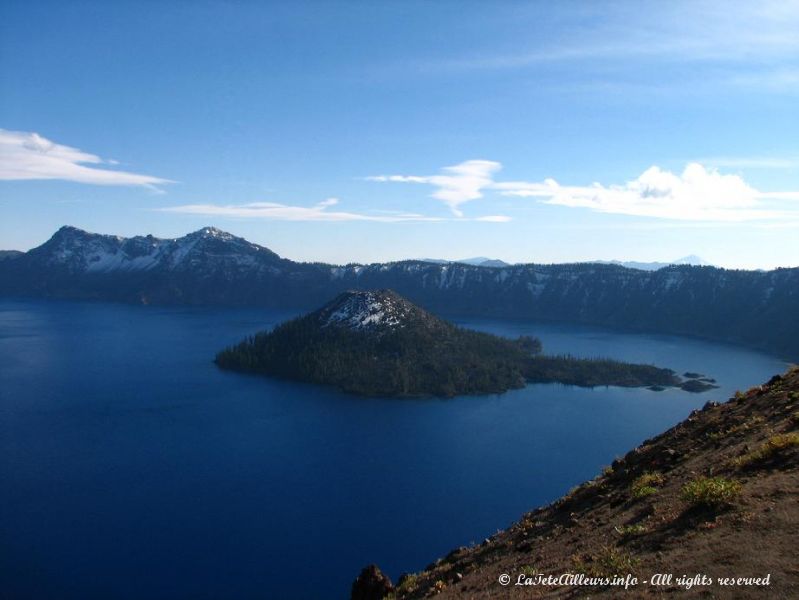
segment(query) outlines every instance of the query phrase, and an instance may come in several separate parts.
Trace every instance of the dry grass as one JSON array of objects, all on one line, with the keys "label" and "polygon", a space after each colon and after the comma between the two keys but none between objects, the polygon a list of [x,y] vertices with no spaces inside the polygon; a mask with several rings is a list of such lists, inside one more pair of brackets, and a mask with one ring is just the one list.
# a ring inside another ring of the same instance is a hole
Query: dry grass
[{"label": "dry grass", "polygon": [[748,467],[772,458],[783,450],[793,447],[799,447],[799,433],[778,434],[768,439],[768,441],[755,450],[741,456],[737,458],[733,461],[733,465],[738,468]]},{"label": "dry grass", "polygon": [[630,553],[611,546],[605,546],[597,553],[593,555],[586,561],[579,557],[573,558],[573,565],[576,571],[592,577],[609,578],[615,575],[623,576],[630,573],[634,573],[639,561],[634,558]]}]

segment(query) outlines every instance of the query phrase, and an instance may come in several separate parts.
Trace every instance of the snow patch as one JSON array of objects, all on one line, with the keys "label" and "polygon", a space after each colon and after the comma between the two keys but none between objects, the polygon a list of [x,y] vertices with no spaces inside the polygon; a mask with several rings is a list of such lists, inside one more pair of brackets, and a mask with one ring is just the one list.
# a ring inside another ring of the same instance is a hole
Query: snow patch
[{"label": "snow patch", "polygon": [[350,294],[327,314],[322,313],[323,327],[334,325],[354,329],[361,329],[378,327],[392,329],[404,326],[403,321],[407,316],[409,311],[405,306],[386,295],[373,292],[359,292]]}]

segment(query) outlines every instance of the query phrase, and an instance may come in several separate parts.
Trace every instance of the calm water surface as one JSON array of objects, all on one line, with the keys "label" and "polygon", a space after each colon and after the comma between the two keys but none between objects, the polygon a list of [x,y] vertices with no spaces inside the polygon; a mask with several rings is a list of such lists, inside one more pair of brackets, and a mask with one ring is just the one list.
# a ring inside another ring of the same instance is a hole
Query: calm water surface
[{"label": "calm water surface", "polygon": [[2,301],[0,305],[0,597],[57,599],[347,598],[350,583],[361,567],[374,561],[395,578],[403,571],[418,570],[453,547],[481,540],[537,505],[548,503],[638,443],[683,419],[693,408],[762,382],[786,367],[778,358],[730,346],[668,336],[627,335],[583,327],[474,320],[460,324],[503,335],[538,334],[546,351],[619,358],[705,373],[718,379],[721,389],[702,394],[612,388],[591,390],[540,384],[501,395],[437,400],[361,399],[323,388],[221,372],[210,361],[217,350],[291,315],[263,310],[172,309],[101,304]]}]

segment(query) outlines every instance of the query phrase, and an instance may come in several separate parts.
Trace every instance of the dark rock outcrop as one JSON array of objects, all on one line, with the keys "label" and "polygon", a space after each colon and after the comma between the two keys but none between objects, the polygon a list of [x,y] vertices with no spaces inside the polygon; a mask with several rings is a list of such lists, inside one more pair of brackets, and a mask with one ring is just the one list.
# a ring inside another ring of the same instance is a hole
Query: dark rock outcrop
[{"label": "dark rock outcrop", "polygon": [[352,585],[351,600],[382,600],[395,589],[391,581],[386,575],[384,575],[376,565],[369,565],[363,569]]}]

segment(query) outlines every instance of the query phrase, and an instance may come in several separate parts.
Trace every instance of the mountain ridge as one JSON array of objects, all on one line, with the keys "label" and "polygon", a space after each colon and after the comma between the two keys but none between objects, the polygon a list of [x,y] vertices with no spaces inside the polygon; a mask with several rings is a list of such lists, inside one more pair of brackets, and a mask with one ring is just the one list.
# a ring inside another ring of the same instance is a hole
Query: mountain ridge
[{"label": "mountain ridge", "polygon": [[507,267],[513,265],[500,259],[496,259],[480,256],[478,257],[466,258],[462,259],[452,260],[428,258],[416,259],[420,261],[435,264],[455,264],[457,263],[476,266],[491,267]]},{"label": "mountain ridge", "polygon": [[125,238],[89,233],[65,226],[43,245],[0,262],[0,296],[101,300],[144,304],[242,306],[299,309],[311,308],[348,289],[392,289],[422,307],[440,314],[568,322],[607,327],[621,330],[685,335],[741,344],[781,354],[787,358],[799,358],[799,268],[783,268],[765,272],[722,269],[708,266],[670,266],[652,272],[628,269],[621,266],[590,263],[542,265],[532,263],[490,268],[457,263],[437,264],[411,260],[384,263],[336,265],[297,262],[281,257],[268,249],[209,227],[170,241],[148,236]]},{"label": "mountain ridge", "polygon": [[613,264],[622,266],[627,268],[648,271],[652,271],[675,265],[708,266],[714,266],[704,261],[701,257],[692,254],[669,262],[663,262],[621,261],[617,260],[607,261],[592,261],[601,264]]}]

